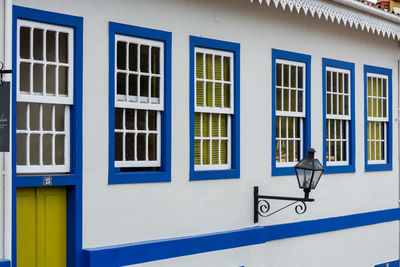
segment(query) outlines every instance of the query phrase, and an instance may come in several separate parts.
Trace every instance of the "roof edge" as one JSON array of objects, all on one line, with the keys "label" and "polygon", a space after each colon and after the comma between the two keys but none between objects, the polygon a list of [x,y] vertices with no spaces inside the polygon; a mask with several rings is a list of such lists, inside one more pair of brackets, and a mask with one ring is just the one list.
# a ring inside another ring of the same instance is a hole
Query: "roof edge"
[{"label": "roof edge", "polygon": [[367,5],[362,2],[351,0],[329,0],[331,1],[357,9],[385,19],[390,20],[398,24],[400,24],[400,17],[393,14],[385,11],[376,7]]},{"label": "roof edge", "polygon": [[273,0],[249,0],[252,2],[258,2],[260,5],[265,3],[269,6],[273,4],[277,9],[280,5],[284,11],[287,7],[291,12],[295,11],[299,14],[304,12],[304,15],[309,15],[321,19],[325,18],[325,20],[334,23],[340,24],[372,33],[375,33],[379,36],[400,40],[400,17],[391,14],[379,9],[354,0]]}]

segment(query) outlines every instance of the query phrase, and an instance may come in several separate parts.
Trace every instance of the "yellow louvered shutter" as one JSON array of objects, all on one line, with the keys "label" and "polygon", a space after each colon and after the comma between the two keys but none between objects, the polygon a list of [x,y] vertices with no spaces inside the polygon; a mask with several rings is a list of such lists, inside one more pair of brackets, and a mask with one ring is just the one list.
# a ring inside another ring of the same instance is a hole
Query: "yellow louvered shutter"
[{"label": "yellow louvered shutter", "polygon": [[[195,168],[200,165],[199,170],[215,169],[213,165],[217,166],[216,169],[230,168],[228,158],[230,139],[230,134],[228,131],[233,110],[231,106],[231,96],[233,88],[233,83],[231,75],[231,62],[233,55],[228,57],[229,53],[216,50],[201,48],[196,48],[195,53],[195,79],[194,83],[195,89],[195,97],[194,156]],[[205,164],[209,166],[204,168]],[[226,166],[218,166],[219,165],[228,165]]]}]

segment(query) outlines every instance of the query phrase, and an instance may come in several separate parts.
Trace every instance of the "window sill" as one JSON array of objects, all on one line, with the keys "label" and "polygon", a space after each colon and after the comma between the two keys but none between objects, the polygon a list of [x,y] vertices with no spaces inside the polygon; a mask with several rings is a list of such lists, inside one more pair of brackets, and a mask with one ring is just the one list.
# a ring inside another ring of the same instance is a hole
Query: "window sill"
[{"label": "window sill", "polygon": [[392,165],[391,163],[381,164],[368,164],[368,162],[365,166],[365,172],[382,171],[391,171],[393,170]]},{"label": "window sill", "polygon": [[200,171],[196,171],[192,170],[190,173],[190,181],[207,180],[229,179],[236,179],[240,178],[240,170],[238,169],[231,169],[229,170],[220,170]]},{"label": "window sill", "polygon": [[355,166],[353,165],[338,165],[334,166],[324,166],[325,170],[323,174],[332,174],[349,173],[354,173],[355,171]]},{"label": "window sill", "polygon": [[294,166],[286,167],[276,167],[276,165],[272,165],[271,177],[272,176],[283,176],[292,175],[296,175],[295,169]]},{"label": "window sill", "polygon": [[169,172],[157,171],[151,171],[147,172],[118,172],[120,173],[115,172],[111,172],[109,173],[108,182],[109,185],[114,184],[122,184],[139,183],[143,183],[166,182],[170,182],[171,180],[171,176]]}]

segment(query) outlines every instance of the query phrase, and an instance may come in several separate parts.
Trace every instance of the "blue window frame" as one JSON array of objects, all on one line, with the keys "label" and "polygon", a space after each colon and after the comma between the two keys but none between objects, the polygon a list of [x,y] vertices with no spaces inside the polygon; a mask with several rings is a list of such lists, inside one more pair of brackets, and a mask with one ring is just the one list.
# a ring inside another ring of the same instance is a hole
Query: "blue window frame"
[{"label": "blue window frame", "polygon": [[236,43],[191,36],[190,41],[190,180],[228,179],[229,178],[240,178],[240,44]]},{"label": "blue window frame", "polygon": [[310,146],[310,131],[311,127],[310,114],[310,85],[311,73],[310,69],[311,63],[311,56],[282,50],[272,49],[272,133],[271,156],[272,164],[272,176],[291,175],[295,174],[294,165],[305,156],[307,150]]},{"label": "blue window frame", "polygon": [[111,22],[109,22],[109,179],[108,184],[156,182],[167,182],[171,180],[171,121],[170,117],[171,89],[171,33],[163,31],[144,28]]},{"label": "blue window frame", "polygon": [[354,63],[352,63],[325,58],[322,59],[323,95],[323,138],[324,142],[323,149],[323,162],[326,173],[346,173],[355,171],[355,103],[354,92],[355,88],[354,73]]},{"label": "blue window frame", "polygon": [[392,139],[392,70],[390,69],[366,65],[364,65],[364,117],[365,127],[364,131],[365,157],[365,171],[385,171],[392,170],[392,148],[393,144]]}]

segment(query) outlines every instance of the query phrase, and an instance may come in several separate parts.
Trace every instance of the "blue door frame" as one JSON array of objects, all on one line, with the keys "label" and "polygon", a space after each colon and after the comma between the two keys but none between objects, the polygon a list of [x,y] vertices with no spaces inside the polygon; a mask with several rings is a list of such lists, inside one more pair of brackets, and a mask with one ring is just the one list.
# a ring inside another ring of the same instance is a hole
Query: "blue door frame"
[{"label": "blue door frame", "polygon": [[66,186],[67,190],[67,266],[82,266],[82,74],[83,32],[83,18],[79,17],[33,9],[17,6],[13,6],[12,37],[12,67],[13,71],[12,76],[12,152],[12,252],[12,262],[11,266],[16,267],[16,190],[20,187],[36,187],[43,186],[43,175],[19,176],[16,173],[16,72],[18,71],[17,60],[17,20],[21,19],[63,26],[69,27],[74,29],[74,104],[71,109],[71,130],[70,155],[71,169],[69,174],[52,175],[52,186]]}]

